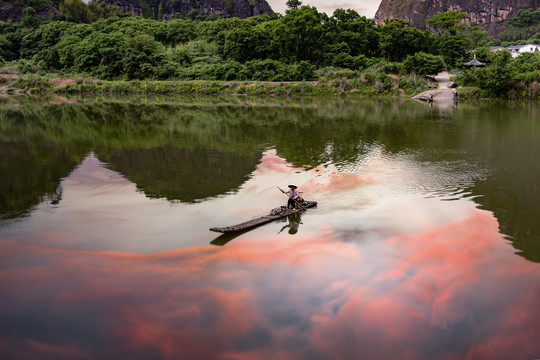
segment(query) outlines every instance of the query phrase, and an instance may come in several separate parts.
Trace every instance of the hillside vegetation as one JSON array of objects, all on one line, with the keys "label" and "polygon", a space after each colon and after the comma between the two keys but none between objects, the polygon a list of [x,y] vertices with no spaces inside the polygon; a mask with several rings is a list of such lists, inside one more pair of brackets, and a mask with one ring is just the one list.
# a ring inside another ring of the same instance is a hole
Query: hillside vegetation
[{"label": "hillside vegetation", "polygon": [[351,10],[338,9],[330,17],[311,6],[302,6],[299,1],[289,1],[289,9],[285,15],[264,15],[245,19],[231,18],[210,21],[203,16],[159,21],[121,14],[103,5],[86,5],[79,0],[69,0],[60,4],[61,14],[54,20],[42,22],[32,7],[26,7],[21,22],[0,22],[0,62],[4,64],[4,72],[17,70],[20,74],[81,74],[86,77],[103,80],[158,80],[179,81],[200,80],[223,81],[313,81],[330,86],[329,91],[392,94],[414,93],[426,88],[426,80],[421,75],[458,69],[476,53],[479,59],[488,63],[486,68],[476,70],[474,76],[463,75],[456,80],[475,89],[467,93],[479,96],[524,97],[534,98],[538,95],[540,64],[539,53],[522,60],[487,51],[488,39],[476,26],[461,26],[462,12],[441,13],[430,18],[430,26],[439,30],[436,34],[414,28],[402,20],[392,20],[381,26]]}]

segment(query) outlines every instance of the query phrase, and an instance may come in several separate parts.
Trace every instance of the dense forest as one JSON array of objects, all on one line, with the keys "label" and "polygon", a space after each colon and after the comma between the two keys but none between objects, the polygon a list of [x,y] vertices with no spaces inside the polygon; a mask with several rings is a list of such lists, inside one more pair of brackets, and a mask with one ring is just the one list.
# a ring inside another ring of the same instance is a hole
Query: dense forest
[{"label": "dense forest", "polygon": [[[83,74],[103,80],[180,80],[269,81],[345,80],[344,88],[370,87],[375,93],[392,93],[400,89],[406,92],[415,92],[427,83],[420,75],[435,74],[442,70],[458,70],[475,55],[489,66],[462,72],[455,80],[461,85],[471,88],[478,96],[537,97],[540,86],[540,54],[526,54],[515,59],[507,52],[490,52],[489,45],[508,45],[499,39],[488,39],[479,26],[462,26],[463,12],[455,11],[437,14],[427,21],[436,33],[418,30],[402,20],[393,19],[380,26],[352,10],[338,9],[330,16],[296,0],[289,0],[286,14],[263,15],[245,19],[233,18],[220,19],[196,13],[178,14],[171,20],[163,21],[132,16],[95,2],[86,4],[79,0],[67,0],[58,3],[59,12],[50,20],[41,21],[34,8],[44,6],[42,0],[27,0],[32,6],[25,7],[21,22],[0,22],[0,63],[4,69],[15,68],[18,73],[55,74]],[[540,24],[540,10],[521,11],[510,22],[514,29],[523,29],[521,43],[540,43],[540,33],[531,34],[530,29]]]}]

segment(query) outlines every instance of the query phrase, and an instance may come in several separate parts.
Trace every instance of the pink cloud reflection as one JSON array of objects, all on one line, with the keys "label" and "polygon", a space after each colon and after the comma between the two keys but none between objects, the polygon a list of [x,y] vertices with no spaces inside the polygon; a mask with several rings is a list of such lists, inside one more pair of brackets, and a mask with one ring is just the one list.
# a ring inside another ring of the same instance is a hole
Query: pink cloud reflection
[{"label": "pink cloud reflection", "polygon": [[292,170],[301,170],[299,169],[295,169],[284,159],[278,156],[275,150],[270,150],[265,152],[257,169],[257,173],[288,173]]},{"label": "pink cloud reflection", "polygon": [[[0,324],[14,318],[28,326],[19,338],[8,327],[0,325],[0,337],[11,340],[0,342],[0,351],[13,358],[25,353],[24,348],[12,345],[36,340],[45,324],[55,323],[49,338],[51,348],[34,348],[34,355],[65,347],[79,358],[115,358],[128,355],[132,358],[144,358],[153,354],[160,358],[250,359],[349,358],[387,359],[462,359],[531,358],[540,352],[539,337],[540,267],[515,255],[498,232],[498,224],[490,213],[475,209],[465,219],[412,235],[371,242],[344,242],[331,230],[314,239],[301,235],[278,241],[274,237],[253,239],[245,236],[221,249],[207,246],[148,255],[106,252],[72,251],[23,245],[9,240],[0,240],[1,259],[0,284],[4,295],[0,301]],[[87,336],[104,336],[115,340],[105,347],[76,336],[78,346],[73,347],[73,328]],[[59,352],[57,358],[70,358]]]}]

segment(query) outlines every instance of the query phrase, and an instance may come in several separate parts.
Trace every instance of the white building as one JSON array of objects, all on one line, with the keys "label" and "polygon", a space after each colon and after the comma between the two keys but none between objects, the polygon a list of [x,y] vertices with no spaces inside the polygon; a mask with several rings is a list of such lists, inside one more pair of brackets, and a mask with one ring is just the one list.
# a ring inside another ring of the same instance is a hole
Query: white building
[{"label": "white building", "polygon": [[506,47],[507,50],[510,51],[513,57],[516,57],[524,53],[529,52],[533,52],[540,51],[540,45],[538,44],[527,44],[525,45],[517,45]]}]

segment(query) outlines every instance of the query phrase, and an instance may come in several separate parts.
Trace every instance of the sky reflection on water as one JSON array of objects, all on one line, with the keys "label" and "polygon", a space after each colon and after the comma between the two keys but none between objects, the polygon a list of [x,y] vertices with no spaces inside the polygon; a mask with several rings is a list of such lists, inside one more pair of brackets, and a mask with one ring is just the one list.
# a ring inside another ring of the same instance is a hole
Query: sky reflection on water
[{"label": "sky reflection on water", "polygon": [[[91,155],[62,182],[62,200],[57,206],[42,202],[29,217],[4,226],[0,233],[0,285],[4,296],[0,297],[0,353],[10,358],[69,359],[163,358],[232,359],[389,359],[487,359],[532,358],[540,356],[540,327],[536,326],[540,315],[540,267],[514,254],[514,249],[506,242],[492,213],[481,209],[466,195],[449,194],[454,201],[435,195],[441,184],[437,172],[427,166],[412,166],[407,157],[384,156],[374,148],[361,161],[364,166],[344,172],[331,163],[308,170],[294,168],[272,150],[266,151],[251,178],[236,193],[190,205],[147,198],[130,182]],[[216,235],[207,228],[241,222],[286,202],[274,185],[286,186],[290,181],[299,185],[306,198],[319,201],[319,207],[302,215],[299,231],[293,236],[281,231],[286,221],[271,223],[247,233],[220,247],[208,244]],[[459,176],[446,178],[443,187],[458,188],[464,180]],[[413,191],[421,178],[422,187]]]}]

